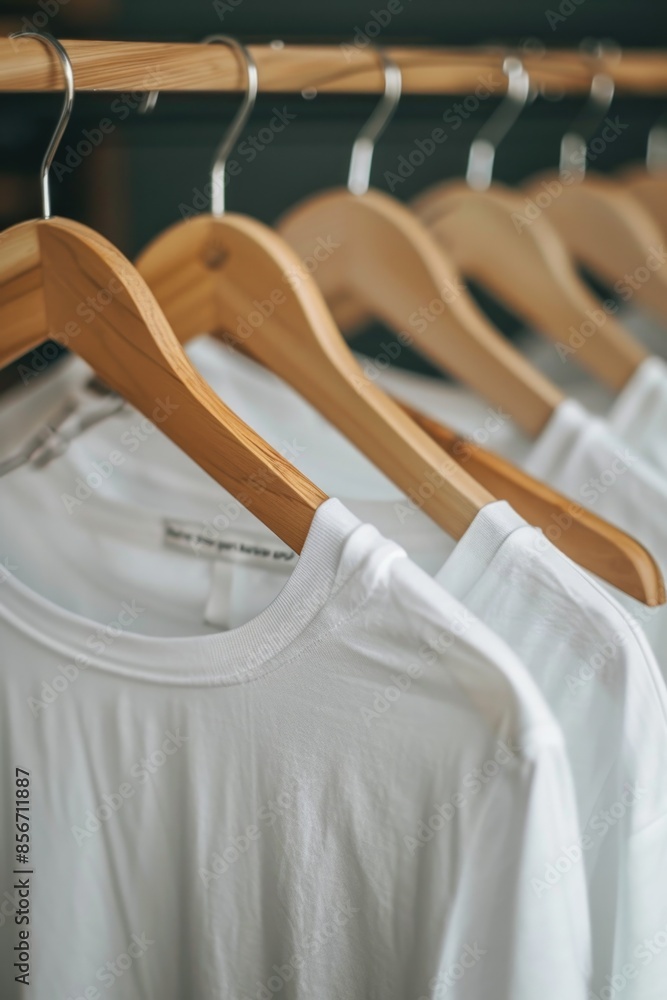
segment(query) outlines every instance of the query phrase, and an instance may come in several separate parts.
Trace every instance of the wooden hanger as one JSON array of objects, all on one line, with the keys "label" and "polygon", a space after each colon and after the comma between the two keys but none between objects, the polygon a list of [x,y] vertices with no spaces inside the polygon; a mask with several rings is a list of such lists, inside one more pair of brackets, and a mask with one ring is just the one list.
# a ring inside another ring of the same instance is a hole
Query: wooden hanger
[{"label": "wooden hanger", "polygon": [[[520,59],[512,56],[503,59],[503,71],[509,80],[505,98],[479,132],[471,146],[466,181],[450,181],[434,185],[410,204],[414,211],[465,276],[475,279],[531,326],[567,349],[573,341],[577,346],[562,357],[572,357],[612,390],[621,390],[648,352],[605,310],[578,275],[572,259],[558,233],[543,216],[527,218],[523,198],[491,179],[496,149],[518,117],[530,96],[529,77]],[[366,320],[362,310],[348,297],[329,304],[334,316],[343,329],[357,328]],[[592,326],[596,336],[585,336]]]},{"label": "wooden hanger", "polygon": [[647,355],[646,349],[607,311],[578,275],[567,248],[547,219],[540,217],[518,229],[515,221],[524,217],[524,200],[515,193],[495,183],[488,191],[476,191],[455,182],[437,187],[416,200],[412,206],[438,240],[451,254],[464,273],[486,287],[535,330],[546,334],[551,341],[572,351],[562,356],[567,360],[571,357],[613,391],[620,391]]},{"label": "wooden hanger", "polygon": [[637,304],[649,310],[663,321],[667,319],[667,268],[665,264],[662,232],[649,212],[630,189],[609,177],[587,174],[585,180],[572,182],[569,186],[562,184],[558,172],[544,172],[523,186],[529,198],[542,194],[549,184],[559,184],[562,193],[553,199],[544,211],[578,261],[624,299],[636,298]]},{"label": "wooden hanger", "polygon": [[663,240],[667,238],[667,170],[658,172],[648,172],[644,166],[632,166],[616,172],[620,181],[642,205],[649,214],[654,222],[660,229]]},{"label": "wooden hanger", "polygon": [[[533,328],[567,349],[574,337],[576,348],[569,354],[609,388],[618,392],[629,380],[648,353],[597,300],[579,276],[568,249],[544,214],[527,216],[523,198],[492,180],[496,150],[531,97],[530,78],[520,59],[510,55],[503,60],[503,71],[508,79],[507,94],[471,144],[465,183],[458,181],[437,184],[411,203],[413,208],[466,275],[479,281]],[[594,336],[585,336],[581,331],[589,331],[593,323]]]},{"label": "wooden hanger", "polygon": [[458,465],[385,394],[366,379],[335,324],[314,281],[300,271],[300,259],[276,232],[254,219],[224,211],[224,162],[249,114],[257,87],[256,69],[247,51],[227,36],[213,36],[209,40],[222,41],[243,55],[248,72],[248,96],[217,154],[212,183],[214,194],[213,213],[174,224],[150,243],[137,260],[137,268],[155,294],[169,322],[182,341],[203,331],[221,335],[287,381],[365,454],[408,496],[414,495],[426,513],[454,538],[459,539],[483,505],[495,499]]},{"label": "wooden hanger", "polygon": [[644,207],[661,230],[663,238],[667,238],[667,127],[661,121],[654,125],[649,132],[645,162],[641,164],[633,164],[616,172],[616,175],[622,183]]},{"label": "wooden hanger", "polygon": [[[649,553],[632,538],[526,474],[501,457],[484,451],[417,411],[384,395],[364,376],[344,344],[310,276],[305,275],[297,293],[291,294],[283,279],[294,270],[296,258],[273,232],[252,219],[226,213],[221,220],[207,215],[179,223],[158,237],[142,254],[137,264],[183,343],[205,330],[230,343],[287,381],[364,452],[443,527],[441,514],[429,504],[432,487],[457,470],[476,483],[480,496],[455,524],[450,521],[445,529],[457,539],[482,504],[496,497],[509,501],[528,522],[543,528],[555,545],[581,565],[619,589],[651,606],[665,601],[661,574]],[[415,466],[411,449],[405,443],[406,415],[438,445],[434,458],[420,446],[421,465]],[[257,253],[257,241],[274,240],[265,260]],[[448,465],[436,453],[441,448],[455,461]],[[419,475],[424,497],[414,487],[414,475]]]},{"label": "wooden hanger", "polygon": [[286,274],[296,273],[300,261],[276,233],[255,220],[227,213],[220,218],[204,215],[176,224],[156,238],[141,254],[136,265],[160,303],[173,329],[183,342],[204,330],[221,336],[286,380],[409,496],[414,494],[428,515],[458,540],[481,508],[495,498],[459,467],[376,386],[368,381],[344,341],[311,277],[305,276],[296,289],[285,281]]},{"label": "wooden hanger", "polygon": [[[540,217],[518,229],[515,220],[525,219],[525,199],[496,183],[488,191],[473,191],[463,183],[457,181],[437,185],[413,201],[411,207],[443,249],[467,277],[477,280],[534,329],[565,349],[564,358],[572,357],[610,389],[619,392],[649,353],[602,305],[577,274],[568,250],[557,232],[546,219]],[[329,299],[328,304],[340,328],[349,332],[368,322],[368,315],[358,301],[349,294]]]},{"label": "wooden hanger", "polygon": [[555,228],[577,261],[624,299],[636,297],[636,301],[663,319],[667,319],[667,269],[662,253],[662,235],[659,227],[646,209],[629,188],[613,178],[586,171],[587,141],[582,124],[595,112],[599,121],[609,108],[614,95],[614,80],[608,73],[593,71],[588,105],[581,119],[581,127],[576,122],[562,139],[559,172],[549,171],[533,177],[522,186],[526,194]]},{"label": "wooden hanger", "polygon": [[0,367],[7,365],[58,332],[70,331],[69,346],[89,363],[100,378],[150,419],[159,420],[160,429],[293,549],[300,552],[316,510],[328,497],[238,418],[221,401],[192,366],[146,284],[129,261],[103,237],[75,221],[50,217],[48,170],[71,111],[75,84],[67,53],[53,37],[30,32],[22,34],[47,43],[60,59],[68,88],[61,118],[42,165],[43,218],[26,222],[4,231],[0,240]]},{"label": "wooden hanger", "polygon": [[[164,236],[144,252],[139,263],[183,343],[207,329],[283,377],[327,417],[336,404],[323,399],[318,372],[314,372],[314,391],[306,388],[311,370],[311,351],[306,339],[306,351],[301,354],[303,320],[288,301],[278,303],[274,313],[248,337],[228,334],[231,326],[227,311],[221,312],[220,303],[229,301],[230,288],[242,289],[234,308],[238,318],[250,315],[263,300],[257,297],[256,274],[248,288],[244,288],[244,267],[223,274],[209,268],[203,279],[201,262],[205,257],[206,238],[201,232],[211,220],[200,216],[200,232],[189,223],[177,224],[170,232],[175,246],[162,243]],[[650,606],[665,603],[663,579],[657,564],[645,548],[621,530],[577,505],[548,485],[536,480],[502,457],[488,452],[397,399],[392,402],[401,409],[487,492],[508,502],[531,524],[543,529],[554,545],[583,567],[622,591]],[[275,275],[264,277],[264,303],[271,302],[270,290],[277,287]],[[373,389],[358,369],[354,376],[357,388]],[[302,378],[294,378],[289,369],[296,357],[303,368]],[[340,381],[327,381],[324,392],[337,396]],[[250,220],[228,214],[226,220],[244,227]],[[215,257],[218,249],[224,254],[227,246],[216,246],[215,239],[209,246]],[[182,252],[184,257],[173,260],[172,251]],[[278,341],[277,352],[271,351],[271,340]],[[367,419],[358,416],[354,408],[351,421]],[[348,433],[338,420],[330,421]],[[165,259],[177,264],[173,271]],[[425,485],[432,481],[426,472]],[[313,286],[309,276],[304,284]]]},{"label": "wooden hanger", "polygon": [[[317,194],[298,205],[279,221],[278,230],[303,259],[311,256],[323,238],[333,249],[318,262],[313,275],[328,302],[345,295],[354,297],[362,308],[409,338],[416,348],[493,404],[502,406],[531,437],[539,434],[562,399],[562,393],[514,349],[491,324],[471,298],[457,270],[413,212],[388,195],[367,187],[373,143],[390,117],[381,104],[355,143],[348,187]],[[394,108],[400,94],[400,71],[387,61],[385,97]]]},{"label": "wooden hanger", "polygon": [[[179,338],[184,342],[205,330],[236,346],[292,385],[442,525],[442,512],[429,506],[434,485],[455,471],[463,472],[455,435],[418,415],[417,422],[434,442],[457,461],[443,467],[442,452],[432,455],[410,427],[411,440],[417,440],[421,465],[416,469],[412,442],[406,449],[408,426],[404,409],[376,389],[360,370],[338,332],[311,277],[304,272],[297,257],[276,234],[254,220],[225,212],[222,216],[206,215],[172,226],[142,253],[137,265],[158,298]],[[621,532],[585,514],[577,519],[573,532],[561,531],[558,542],[564,551],[573,552],[579,538],[585,563],[614,585],[649,603],[659,600],[663,582],[649,554]],[[493,481],[503,499],[519,500],[519,508],[533,515],[538,510],[545,524],[554,527],[547,514],[557,514],[572,505],[549,487],[536,483],[499,457],[491,456],[477,465],[495,469]],[[481,479],[474,478],[479,493],[455,524],[450,521],[446,530],[456,538],[482,504],[493,498]],[[470,453],[467,443],[463,464],[467,469]],[[415,474],[421,477],[415,490]]]},{"label": "wooden hanger", "polygon": [[650,606],[663,605],[666,599],[662,574],[656,562],[647,550],[632,537],[521,470],[505,459],[464,438],[406,404],[400,403],[403,408],[438,444],[458,461],[484,486],[498,497],[507,501],[530,524],[540,528],[554,545],[579,565],[625,593]]}]

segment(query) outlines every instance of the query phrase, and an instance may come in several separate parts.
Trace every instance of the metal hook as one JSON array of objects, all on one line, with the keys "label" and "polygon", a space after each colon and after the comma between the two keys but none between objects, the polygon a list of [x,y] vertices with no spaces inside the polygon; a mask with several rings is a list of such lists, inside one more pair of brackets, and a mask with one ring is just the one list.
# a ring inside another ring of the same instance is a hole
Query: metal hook
[{"label": "metal hook", "polygon": [[508,80],[506,93],[501,103],[482,127],[473,141],[470,148],[466,173],[466,181],[468,186],[476,190],[487,190],[491,184],[496,151],[499,145],[513,126],[531,96],[530,78],[521,60],[515,56],[508,56],[504,59],[502,69]]},{"label": "metal hook", "polygon": [[28,31],[12,33],[10,38],[22,38],[33,37],[43,42],[55,52],[61,64],[65,81],[65,94],[62,108],[59,119],[42,161],[40,172],[40,181],[42,196],[42,217],[45,221],[51,217],[51,207],[49,181],[49,171],[56,152],[70,119],[74,101],[75,88],[73,70],[71,61],[66,51],[60,42],[50,34]]},{"label": "metal hook", "polygon": [[[586,171],[586,159],[588,142],[593,136],[598,126],[608,111],[614,97],[615,85],[613,77],[604,69],[598,69],[593,73],[588,98],[584,107],[561,139],[559,166],[559,174],[573,173],[579,175],[579,179],[583,179]],[[610,48],[619,49],[611,43],[598,43],[594,44],[592,55],[598,63]],[[582,42],[582,48],[591,47]]]},{"label": "metal hook", "polygon": [[[223,34],[213,34],[202,39],[202,44],[218,43],[227,45],[240,55],[245,63],[246,73],[246,91],[242,102],[220,144],[216,152],[211,171],[212,201],[211,209],[213,216],[220,217],[225,213],[225,174],[226,162],[253,110],[258,92],[258,73],[256,64],[248,49],[234,38]],[[155,108],[159,91],[150,91],[144,98],[139,108],[140,113],[147,113]]]},{"label": "metal hook", "polygon": [[358,134],[353,146],[350,163],[347,187],[352,194],[359,195],[365,194],[369,190],[372,161],[375,145],[394,115],[400,99],[402,87],[402,74],[398,65],[381,49],[376,49],[384,74],[384,91],[381,99],[368,120]]}]

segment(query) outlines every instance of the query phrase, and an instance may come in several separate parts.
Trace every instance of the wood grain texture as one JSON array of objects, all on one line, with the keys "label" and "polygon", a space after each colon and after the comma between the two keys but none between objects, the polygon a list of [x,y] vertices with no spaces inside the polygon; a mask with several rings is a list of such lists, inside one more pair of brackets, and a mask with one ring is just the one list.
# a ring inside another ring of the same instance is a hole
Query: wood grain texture
[{"label": "wood grain texture", "polygon": [[5,232],[0,241],[0,368],[42,343],[45,338],[73,323],[79,328],[67,345],[89,363],[101,379],[151,420],[210,475],[297,552],[301,550],[316,509],[327,497],[228,409],[193,368],[148,287],[134,267],[114,247],[95,232],[69,219],[26,222]]},{"label": "wood grain texture", "polygon": [[[299,294],[287,294],[291,284],[284,277],[292,273],[295,259],[278,238],[259,223],[241,216],[226,215],[222,220],[204,216],[175,225],[159,236],[142,254],[137,264],[183,343],[205,329],[242,350],[288,382],[333,423],[448,532],[458,538],[467,521],[492,495],[509,501],[529,522],[559,535],[554,540],[563,551],[613,585],[650,605],[664,601],[662,577],[650,555],[629,536],[585,511],[548,486],[533,479],[503,459],[459,439],[457,435],[414,410],[381,395],[353,362],[307,274],[300,283]],[[457,480],[457,465],[476,481],[479,498],[467,509],[446,489]],[[424,441],[403,418],[404,412],[452,459],[451,466],[424,446]],[[257,253],[258,239],[267,247],[267,259],[262,261]],[[452,521],[449,505],[456,504],[457,522]],[[447,501],[445,522],[441,505],[443,490]],[[437,460],[438,477],[428,474]],[[568,518],[566,531],[561,528],[563,514]],[[445,472],[449,481],[438,485]]]},{"label": "wood grain texture", "polygon": [[278,222],[279,231],[302,257],[310,256],[320,239],[332,240],[341,247],[320,263],[313,274],[328,303],[343,295],[353,297],[366,311],[382,321],[444,371],[449,372],[488,401],[503,408],[530,436],[537,436],[563,397],[560,391],[542,375],[494,328],[471,298],[456,267],[414,213],[391,197],[374,189],[361,196],[351,194],[345,189],[336,189],[315,195],[296,206]]},{"label": "wood grain texture", "polygon": [[[62,41],[72,60],[77,90],[122,91],[153,89],[176,91],[240,91],[246,86],[244,72],[233,52],[221,45],[81,40]],[[285,45],[281,50],[264,44],[248,46],[259,68],[260,92],[295,93],[312,88],[323,93],[382,93],[383,77],[373,51],[351,45]],[[504,50],[434,47],[387,46],[388,53],[402,68],[404,94],[469,94],[491,74],[491,87],[500,95],[508,83],[501,69]],[[0,38],[0,91],[38,91],[63,89],[58,63],[44,45],[35,39]],[[590,87],[591,63],[586,56],[574,50],[553,49],[543,55],[525,56],[525,63],[533,82],[555,92],[585,94]],[[626,50],[618,60],[609,58],[606,63],[620,93],[655,95],[667,93],[667,53],[662,50]]]},{"label": "wood grain texture", "polygon": [[[488,191],[474,191],[463,181],[450,181],[435,185],[413,200],[411,207],[464,276],[480,283],[534,330],[548,336],[554,343],[568,346],[572,340],[578,345],[564,359],[580,365],[613,391],[620,391],[647,355],[647,351],[596,298],[579,276],[573,256],[545,214],[532,212],[525,197],[495,182]],[[329,306],[339,326],[345,330],[355,330],[367,324],[371,318],[360,303],[348,293],[329,301]],[[594,336],[585,336],[579,331],[591,329],[592,316],[602,317]]]},{"label": "wood grain texture", "polygon": [[581,566],[624,592],[650,606],[663,605],[666,599],[663,579],[657,563],[642,545],[633,538],[543,483],[535,479],[502,458],[463,438],[407,405],[401,404],[414,420],[488,489],[509,502],[528,523],[540,528],[555,546]]},{"label": "wood grain texture", "polygon": [[[650,555],[629,536],[578,507],[550,487],[531,478],[505,460],[461,441],[453,432],[380,394],[354,363],[307,273],[293,270],[299,261],[274,234],[256,221],[230,214],[219,220],[206,215],[173,226],[151,243],[137,263],[182,342],[205,330],[218,335],[282,377],[345,434],[438,523],[457,538],[479,507],[495,496],[509,501],[529,522],[558,533],[555,543],[576,561],[620,589],[651,605],[664,601],[662,577]],[[470,503],[452,493],[452,483],[470,489],[471,473],[478,492]],[[414,423],[436,442],[441,453],[428,450]],[[465,471],[464,478],[456,476],[457,463]],[[563,513],[568,517],[567,531],[561,527]],[[443,461],[443,450],[451,457],[451,465]],[[266,248],[265,259],[258,252],[259,244]],[[409,414],[413,424],[406,423],[402,410]]]},{"label": "wood grain texture", "polygon": [[[551,199],[544,209],[544,215],[555,228],[576,259],[611,288],[620,282],[625,290],[621,297],[636,298],[637,305],[644,306],[663,321],[667,321],[667,261],[661,256],[664,252],[662,231],[650,213],[628,187],[613,178],[588,171],[582,183],[562,184],[556,172],[547,172],[530,179],[522,188],[531,198],[543,193],[545,183],[559,184],[559,194]],[[640,281],[633,277],[639,267],[648,273]],[[647,267],[651,261],[660,264],[654,268]]]},{"label": "wood grain texture", "polygon": [[486,191],[474,191],[461,181],[435,185],[414,201],[412,207],[467,277],[476,279],[533,329],[547,335],[553,342],[568,345],[577,331],[586,330],[591,326],[591,315],[602,316],[594,336],[580,338],[572,359],[614,391],[619,391],[629,380],[648,352],[612,315],[601,310],[601,303],[580,278],[572,255],[544,214],[526,215],[526,199],[498,183]]},{"label": "wood grain texture", "polygon": [[227,213],[223,217],[201,216],[172,226],[149,245],[136,262],[138,268],[154,292],[175,332],[184,341],[203,330],[219,335],[282,377],[348,438],[406,494],[452,537],[459,539],[479,510],[494,498],[447,455],[370,380],[366,378],[337,329],[312,278],[304,272],[295,279],[301,261],[274,231],[250,218]]}]

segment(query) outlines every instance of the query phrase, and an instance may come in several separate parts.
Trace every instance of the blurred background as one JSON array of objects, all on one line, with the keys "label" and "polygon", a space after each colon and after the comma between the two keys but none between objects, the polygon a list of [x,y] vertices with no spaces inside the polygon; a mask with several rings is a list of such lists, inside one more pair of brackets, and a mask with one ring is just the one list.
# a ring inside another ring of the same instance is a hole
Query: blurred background
[{"label": "blurred background", "polygon": [[[342,43],[373,37],[378,44],[501,45],[516,50],[577,46],[583,39],[610,38],[622,47],[667,47],[667,6],[663,0],[519,0],[506,5],[494,0],[402,0],[400,11],[386,18],[386,0],[351,0],[306,4],[298,0],[36,0],[0,3],[1,34],[23,29],[49,31],[57,37],[194,42],[211,33],[225,32],[245,42]],[[165,226],[190,213],[209,209],[205,193],[213,153],[238,103],[238,96],[162,94],[151,116],[138,115],[140,94],[77,94],[72,119],[51,175],[54,213],[72,217],[98,229],[130,257]],[[260,95],[244,143],[235,157],[239,167],[227,186],[227,207],[271,223],[285,210],[310,192],[345,182],[352,141],[377,100],[366,97]],[[442,115],[462,97],[403,97],[394,120],[376,148],[372,183],[405,201],[439,179],[463,175],[470,142],[498,102],[492,97],[483,101],[437,151],[400,183],[392,180],[400,159],[442,122]],[[4,227],[40,213],[38,168],[61,104],[59,95],[3,94],[0,103],[0,221]],[[497,153],[495,179],[512,184],[540,169],[556,165],[561,135],[582,107],[582,98],[557,99],[538,98],[524,113]],[[665,100],[618,97],[610,110],[629,126],[596,160],[594,169],[606,172],[644,156],[648,130],[666,111]],[[482,305],[508,336],[518,335],[516,319],[473,288]],[[357,337],[354,346],[373,355],[386,332],[376,325]],[[17,363],[0,374],[0,390],[16,382]],[[113,126],[95,146],[100,120],[108,119]],[[405,360],[401,361],[426,372],[430,366],[415,355]],[[279,131],[268,128],[277,109],[287,125]]]}]

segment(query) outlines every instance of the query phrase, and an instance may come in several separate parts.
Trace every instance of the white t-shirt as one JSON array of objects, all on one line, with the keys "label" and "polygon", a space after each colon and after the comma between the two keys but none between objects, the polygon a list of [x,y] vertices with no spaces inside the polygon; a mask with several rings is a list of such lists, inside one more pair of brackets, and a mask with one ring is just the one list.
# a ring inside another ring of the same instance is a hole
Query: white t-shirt
[{"label": "white t-shirt", "polygon": [[[604,417],[615,435],[630,446],[653,468],[667,478],[667,362],[656,354],[645,359],[616,397],[585,373],[573,369],[573,362],[560,363],[555,345],[541,340],[538,344],[532,344],[528,356],[531,361],[561,387],[568,396],[583,404],[588,411]],[[662,352],[667,354],[667,333],[662,330]]]},{"label": "white t-shirt", "polygon": [[[63,513],[58,493],[48,493],[54,509],[32,523],[19,480],[36,472],[28,467],[3,480],[0,498],[7,565],[0,586],[0,623],[3,756],[2,895],[0,940],[2,1000],[25,995],[15,976],[27,973],[35,999],[122,996],[124,1000],[289,997],[404,999],[422,996],[585,999],[590,950],[585,880],[579,870],[540,897],[531,881],[577,835],[576,808],[562,737],[537,690],[509,649],[372,528],[362,524],[335,499],[319,508],[302,554],[274,602],[237,629],[204,634],[198,616],[184,636],[150,635],[158,609],[143,602],[145,572],[156,582],[170,578],[184,596],[211,565],[182,551],[182,539],[160,529],[156,540],[138,517],[110,561],[105,533]],[[18,863],[14,802],[24,805],[28,787],[29,863]],[[94,619],[82,616],[79,605],[98,608]],[[15,922],[29,907],[29,925]]]},{"label": "white t-shirt", "polygon": [[[644,544],[658,562],[663,573],[667,578],[667,479],[651,467],[631,446],[624,444],[603,419],[591,416],[574,400],[566,400],[560,405],[523,463],[527,472],[545,480],[569,497],[628,532]],[[663,673],[667,678],[667,605],[649,608],[614,590],[619,600],[642,626],[655,652]]]},{"label": "white t-shirt", "polygon": [[[566,399],[536,442],[526,438],[500,408],[488,406],[461,387],[360,359],[368,378],[380,380],[390,391],[460,431],[483,446],[502,453],[533,474],[636,537],[651,551],[667,579],[667,478],[653,468],[602,419],[595,418],[574,401]],[[443,533],[434,534],[430,520],[420,512],[406,511],[397,488],[319,414],[279,379],[239,354],[208,338],[200,338],[188,347],[194,362],[227,404],[328,493],[340,496],[361,520],[375,524],[382,533],[398,540],[420,566],[434,576],[451,550]],[[67,461],[73,470],[68,484],[64,479],[62,489],[72,497],[70,509],[75,517],[80,495],[103,489],[105,494],[152,507],[160,490],[171,494],[173,514],[188,518],[193,496],[210,497],[211,482],[208,476],[148,422],[124,411],[70,444]],[[650,608],[610,587],[610,591],[643,627],[667,679],[667,607]],[[86,485],[89,476],[95,485],[95,468],[107,466],[111,450],[120,452],[123,465],[92,491]],[[89,371],[77,358],[69,376],[65,371],[57,377],[76,387]],[[38,392],[19,394],[14,410],[21,406],[21,396],[44,397],[47,378]],[[83,395],[92,411],[100,406],[99,401],[87,393]],[[225,523],[225,512],[216,510],[216,524]],[[20,424],[28,425],[24,401]],[[38,405],[31,408],[45,421]],[[7,416],[0,411],[0,430]],[[554,524],[551,537],[562,528]],[[11,429],[20,422],[14,415]]]},{"label": "white t-shirt", "polygon": [[606,417],[610,427],[655,469],[667,478],[667,363],[660,358],[652,356],[646,359],[639,367],[614,402]]},{"label": "white t-shirt", "polygon": [[[558,408],[537,441],[530,441],[516,429],[506,414],[494,421],[489,418],[490,409],[462,389],[454,390],[435,379],[394,370],[383,375],[383,384],[398,396],[456,428],[484,446],[507,456],[532,475],[547,482],[565,495],[624,530],[644,544],[657,561],[667,580],[667,477],[651,466],[635,448],[625,443],[606,420],[592,415],[577,401],[567,398]],[[650,608],[613,588],[608,588],[643,628],[655,653],[663,674],[667,679],[667,607]],[[455,405],[459,394],[466,395],[466,406]],[[561,529],[555,524],[551,531],[551,539]]]},{"label": "white t-shirt", "polygon": [[[573,764],[581,826],[576,842],[565,845],[546,870],[535,877],[536,892],[546,893],[584,859],[594,918],[595,987],[603,989],[613,977],[627,977],[627,998],[644,996],[667,976],[667,954],[645,966],[641,942],[667,924],[666,892],[667,878],[667,789],[658,769],[667,745],[667,703],[663,684],[645,641],[606,593],[502,502],[486,507],[456,547],[422,514],[403,500],[349,500],[349,505],[391,534],[452,593],[508,642],[530,670],[562,727]],[[202,482],[188,487],[186,468],[190,463],[159,435],[151,434],[118,471],[86,500],[69,507],[73,519],[89,526],[99,540],[124,507],[108,501],[134,492],[141,502],[156,509],[168,495],[169,509],[178,508],[178,516],[166,522],[186,540],[184,547],[213,559],[211,593],[196,591],[188,578],[188,593],[207,614],[214,607],[218,625],[234,624],[258,597],[267,602],[284,586],[285,564],[266,570],[266,563],[238,556],[239,544],[279,546],[247,512],[220,508]],[[200,343],[193,353],[209,379],[233,405],[246,403],[242,415],[279,445],[279,435],[301,428],[291,443],[298,463],[311,475],[309,460],[332,454],[328,439],[343,448],[329,427],[312,425],[322,421],[264,371],[237,355],[222,355],[219,346]],[[115,442],[122,442],[129,417],[115,418],[74,442],[66,457],[48,468],[49,493],[72,496],[75,480],[85,483],[93,454],[100,463]],[[164,605],[178,619],[178,581],[148,572],[145,585],[158,609]],[[126,515],[122,536],[132,530],[137,539],[163,535],[160,518],[147,510]],[[367,493],[362,458],[352,449],[346,471],[355,470],[357,493]],[[330,480],[342,455],[338,451],[327,467]],[[113,544],[103,553],[106,566],[113,557]],[[82,571],[75,563],[74,578]]]}]

